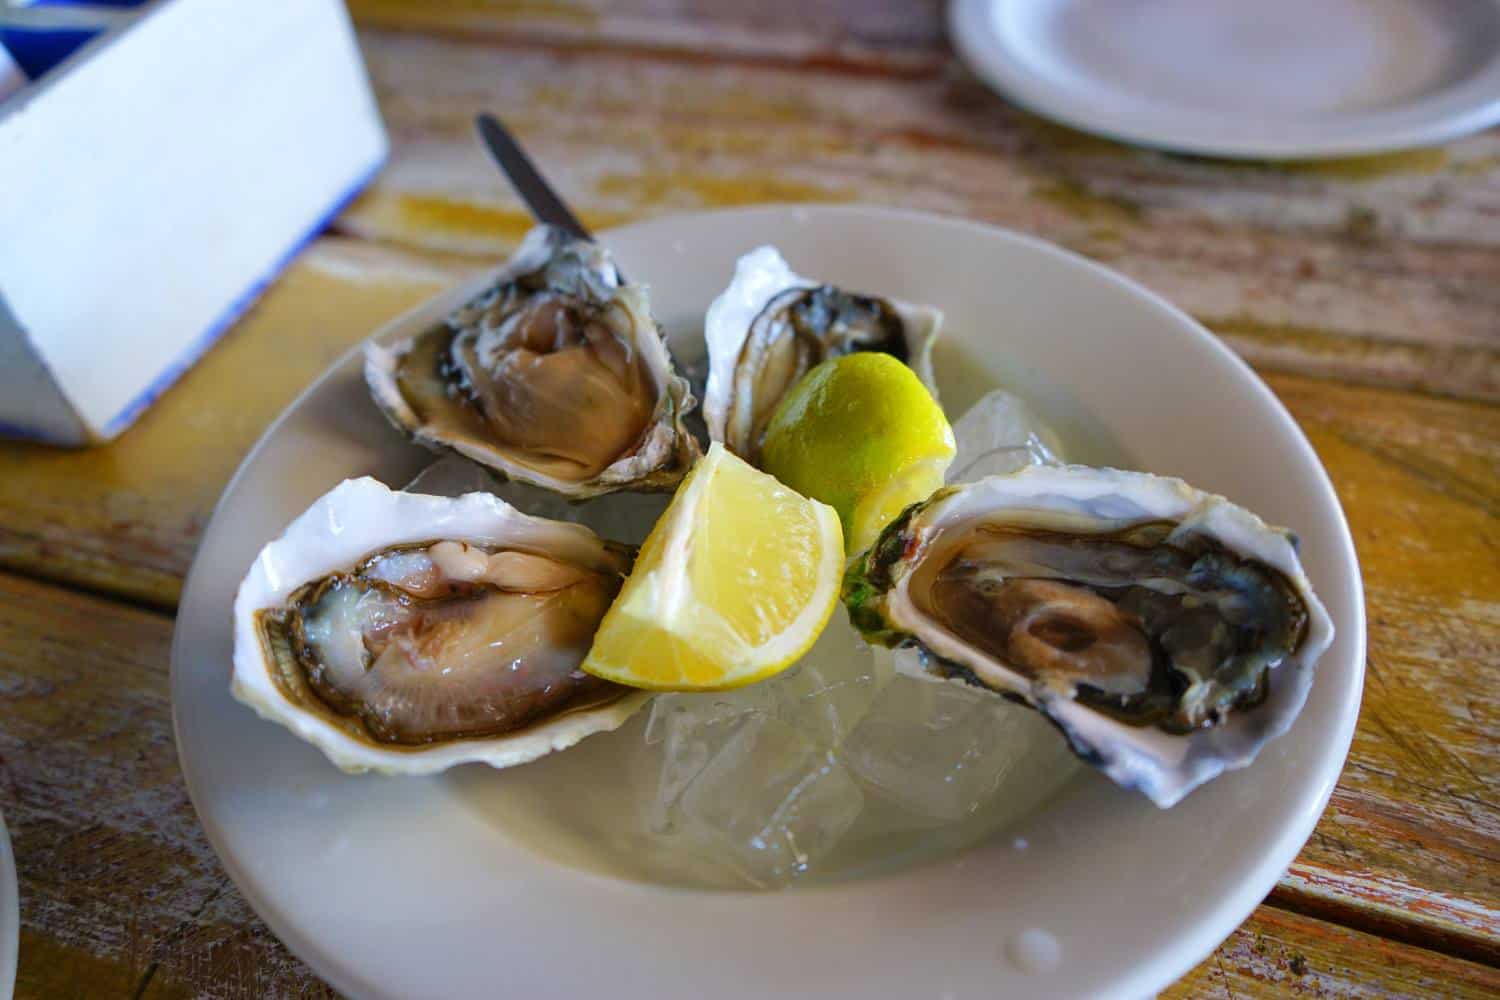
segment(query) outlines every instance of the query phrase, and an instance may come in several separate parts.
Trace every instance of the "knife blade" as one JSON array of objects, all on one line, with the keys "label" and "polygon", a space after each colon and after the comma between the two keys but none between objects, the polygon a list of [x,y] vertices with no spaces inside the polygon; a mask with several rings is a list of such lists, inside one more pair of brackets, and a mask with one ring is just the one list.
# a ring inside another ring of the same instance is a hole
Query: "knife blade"
[{"label": "knife blade", "polygon": [[481,112],[475,119],[476,127],[487,150],[518,196],[539,221],[561,228],[577,238],[593,242],[593,236],[573,214],[566,204],[545,180],[519,144],[495,115]]}]

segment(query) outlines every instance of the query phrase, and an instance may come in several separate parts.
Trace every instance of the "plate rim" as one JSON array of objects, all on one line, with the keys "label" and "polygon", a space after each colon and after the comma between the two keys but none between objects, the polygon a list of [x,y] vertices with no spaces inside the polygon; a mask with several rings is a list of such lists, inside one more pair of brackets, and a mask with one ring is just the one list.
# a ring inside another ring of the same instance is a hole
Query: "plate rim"
[{"label": "plate rim", "polygon": [[1126,144],[1163,152],[1232,160],[1290,162],[1396,153],[1433,146],[1466,136],[1500,123],[1500,55],[1493,57],[1484,72],[1495,78],[1486,97],[1459,111],[1411,124],[1392,124],[1380,128],[1381,119],[1394,115],[1390,112],[1363,115],[1375,124],[1319,141],[1304,139],[1275,140],[1251,134],[1241,139],[1209,138],[1196,134],[1194,127],[1175,128],[1169,115],[1164,127],[1132,127],[1114,122],[1101,112],[1093,112],[1069,97],[1069,92],[1006,58],[1006,49],[987,17],[992,6],[1004,0],[949,0],[946,19],[948,38],[971,71],[994,92],[1028,112],[1085,133]]},{"label": "plate rim", "polygon": [[[1351,572],[1347,579],[1327,581],[1328,587],[1348,586],[1351,594],[1351,664],[1335,722],[1317,748],[1327,757],[1322,777],[1313,793],[1289,805],[1296,817],[1251,863],[1251,870],[1216,902],[1186,938],[1126,971],[1112,987],[1130,995],[1154,993],[1180,978],[1213,952],[1255,910],[1305,844],[1322,815],[1346,763],[1361,705],[1366,667],[1366,614],[1362,574],[1343,506],[1327,472],[1298,423],[1261,377],[1238,354],[1184,311],[1149,288],[1096,261],[1034,235],[964,217],[877,205],[775,203],[659,216],[604,230],[600,238],[661,228],[668,231],[690,221],[762,216],[804,224],[817,216],[878,216],[887,221],[966,228],[1087,269],[1096,277],[1144,301],[1198,339],[1221,361],[1229,364],[1291,434],[1299,452],[1315,472],[1319,487],[1330,498],[1339,531],[1334,545]],[[226,851],[223,827],[200,809],[199,781],[182,737],[178,674],[193,669],[183,662],[185,619],[179,614],[172,641],[170,679],[174,740],[190,800],[219,861],[252,908],[287,947],[341,993],[384,997],[379,984],[366,978],[299,930],[290,916],[263,893],[238,859]],[[377,328],[338,357],[287,404],[243,458],[215,504],[202,536],[207,538],[225,502],[283,424],[359,353],[367,341],[381,338],[483,282],[493,267],[460,279]],[[186,574],[179,609],[185,605],[200,572],[208,575],[212,568],[200,566],[200,551]]]}]

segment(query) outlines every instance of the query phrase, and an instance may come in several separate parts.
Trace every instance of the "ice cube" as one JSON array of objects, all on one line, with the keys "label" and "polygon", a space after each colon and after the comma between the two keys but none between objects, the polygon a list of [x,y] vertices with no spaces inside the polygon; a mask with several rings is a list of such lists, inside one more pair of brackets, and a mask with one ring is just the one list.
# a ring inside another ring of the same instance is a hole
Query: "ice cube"
[{"label": "ice cube", "polygon": [[652,701],[644,736],[646,744],[660,747],[661,763],[652,797],[655,804],[648,819],[653,830],[666,833],[673,828],[676,805],[686,786],[733,735],[737,724],[750,714],[773,718],[795,730],[811,746],[834,750],[855,727],[891,674],[888,655],[880,657],[858,637],[840,610],[803,660],[780,674],[755,684],[725,692],[662,694]]},{"label": "ice cube", "polygon": [[979,811],[1004,785],[1008,794],[1023,786],[1044,785],[1049,789],[1072,771],[1063,741],[1038,714],[993,695],[951,682],[919,679],[898,673],[886,686],[842,748],[840,757],[866,787],[921,819],[956,821]]},{"label": "ice cube", "polygon": [[764,683],[724,692],[694,693],[669,693],[658,695],[652,702],[644,739],[647,744],[654,745],[670,739],[674,733],[727,720],[753,711],[772,712],[774,704]]},{"label": "ice cube", "polygon": [[858,785],[831,751],[817,746],[784,721],[754,711],[701,729],[723,727],[728,737],[684,787],[672,812],[674,829],[685,851],[732,867],[746,882],[764,888],[781,887],[805,872],[837,843],[859,816],[864,798]]},{"label": "ice cube", "polygon": [[860,720],[891,673],[888,654],[880,657],[855,632],[842,609],[838,611],[808,653],[796,665],[764,681],[726,692],[664,694],[654,700],[645,736],[648,745],[663,742],[674,726],[712,723],[750,712],[760,712],[787,722],[814,744],[830,749],[836,748]]},{"label": "ice cube", "polygon": [[404,487],[405,491],[439,496],[456,497],[472,492],[494,492],[501,482],[481,465],[456,456],[446,456],[433,462]]},{"label": "ice cube", "polygon": [[1054,433],[1038,420],[1027,405],[1019,397],[1003,390],[993,390],[971,406],[953,426],[957,450],[947,474],[948,483],[971,482],[986,476],[1010,473],[1027,466],[1041,464],[1059,464],[1062,460]]},{"label": "ice cube", "polygon": [[829,749],[836,749],[860,721],[890,676],[889,658],[877,655],[849,624],[845,610],[837,609],[827,628],[800,662],[792,668],[760,685],[773,702],[772,715],[791,725],[814,744]]},{"label": "ice cube", "polygon": [[716,711],[722,707],[702,700],[705,696],[669,696],[658,697],[654,702],[646,736],[648,745],[654,736],[660,745],[660,761],[647,818],[651,831],[662,834],[672,834],[678,826],[680,801],[686,789],[732,739],[749,713]]}]

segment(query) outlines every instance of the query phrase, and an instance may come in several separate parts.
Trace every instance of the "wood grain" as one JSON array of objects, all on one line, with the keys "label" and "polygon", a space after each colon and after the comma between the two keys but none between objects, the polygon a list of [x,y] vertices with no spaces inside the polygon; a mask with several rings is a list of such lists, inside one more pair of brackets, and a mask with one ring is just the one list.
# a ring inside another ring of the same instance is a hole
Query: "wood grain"
[{"label": "wood grain", "polygon": [[676,59],[762,61],[886,74],[931,71],[944,57],[941,0],[861,0],[856,18],[841,0],[767,0],[753,4],[728,4],[711,0],[610,0],[426,0],[418,5],[405,0],[352,0],[350,11],[360,24],[435,35],[596,51],[628,49]]},{"label": "wood grain", "polygon": [[318,996],[331,994],[261,926],[224,874],[191,808],[176,762],[167,685],[171,618],[43,585],[0,576],[0,794],[15,851],[21,890],[22,933],[17,996],[43,998],[113,996]]},{"label": "wood grain", "polygon": [[1238,351],[1263,367],[1490,400],[1500,394],[1500,130],[1432,150],[1311,166],[1229,164],[1136,150],[1042,123],[995,98],[954,64],[918,79],[776,65],[684,62],[617,50],[583,52],[366,30],[361,38],[395,143],[390,167],[338,223],[348,233],[410,247],[491,256],[508,248],[529,223],[470,137],[473,111],[487,107],[507,118],[583,216],[596,227],[657,214],[771,201],[863,201],[962,215],[1033,232],[1108,263],[1153,288],[1224,334]]},{"label": "wood grain", "polygon": [[[22,940],[18,998],[117,996],[241,1000],[284,997],[332,997],[332,992],[266,930],[222,872],[197,822],[176,766],[167,689],[167,662],[172,622],[164,615],[0,574],[0,709],[8,720],[0,732],[0,791],[17,858],[22,895]],[[1166,995],[1179,998],[1236,996],[1259,992],[1314,996],[1433,995],[1483,998],[1500,988],[1500,973],[1460,959],[1372,936],[1264,905],[1216,953]]]},{"label": "wood grain", "polygon": [[1274,376],[1270,384],[1295,415],[1333,477],[1349,518],[1365,579],[1369,637],[1368,672],[1360,723],[1343,776],[1319,827],[1278,891],[1277,899],[1315,901],[1318,912],[1381,927],[1397,925],[1423,932],[1423,941],[1500,962],[1500,693],[1494,684],[1500,656],[1500,409]]},{"label": "wood grain", "polygon": [[1500,991],[1500,974],[1494,968],[1457,960],[1269,906],[1262,906],[1208,959],[1161,995],[1172,1000],[1225,1000],[1261,996],[1324,998],[1440,997],[1449,998],[1488,998]]}]

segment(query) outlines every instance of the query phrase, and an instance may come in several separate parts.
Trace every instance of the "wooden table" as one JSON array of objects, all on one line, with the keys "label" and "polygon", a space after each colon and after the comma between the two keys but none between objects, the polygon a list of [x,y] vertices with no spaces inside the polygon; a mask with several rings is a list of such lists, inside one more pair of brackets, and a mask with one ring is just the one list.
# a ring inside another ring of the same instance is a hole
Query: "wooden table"
[{"label": "wooden table", "polygon": [[0,800],[18,852],[23,924],[18,996],[323,996],[329,990],[267,932],[223,873],[200,831],[176,765],[166,684],[173,608],[200,532],[227,477],[273,416],[325,365],[381,322],[508,250],[529,224],[470,138],[470,115],[483,107],[501,112],[595,227],[666,212],[758,202],[860,200],[958,214],[1033,232],[1110,264],[1192,312],[1254,364],[1304,427],[1338,487],[1355,535],[1369,596],[1369,673],[1360,725],[1344,775],[1313,838],[1262,907],[1169,995],[1500,995],[1500,519],[1500,130],[1434,149],[1313,165],[1243,165],[1140,152],[1044,123],[988,93],[951,55],[936,3],[777,0],[761,4],[627,0],[608,5],[554,0],[356,0],[353,14],[395,146],[389,167],[182,382],[116,444],[86,453],[0,444]]}]

